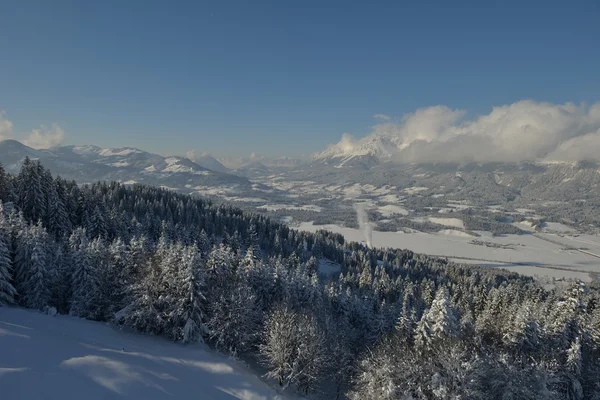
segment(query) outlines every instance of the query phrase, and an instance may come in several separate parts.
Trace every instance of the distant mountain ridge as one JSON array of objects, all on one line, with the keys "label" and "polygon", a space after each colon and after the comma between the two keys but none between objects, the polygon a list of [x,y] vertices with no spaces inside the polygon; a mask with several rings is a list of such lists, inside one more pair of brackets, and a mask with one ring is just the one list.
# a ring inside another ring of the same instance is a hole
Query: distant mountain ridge
[{"label": "distant mountain ridge", "polygon": [[[74,146],[63,146],[51,149],[36,150],[14,140],[0,141],[0,161],[8,172],[18,172],[25,157],[39,160],[55,174],[82,184],[100,181],[117,181],[126,184],[139,183],[170,188],[185,193],[217,194],[226,198],[263,198],[285,194],[269,177],[275,176],[292,181],[310,181],[322,184],[368,184],[377,187],[388,185],[400,188],[415,187],[429,188],[422,195],[452,195],[458,198],[495,203],[515,199],[534,202],[539,200],[556,201],[586,200],[590,210],[600,197],[600,166],[595,162],[531,162],[509,163],[440,163],[398,164],[376,156],[376,146],[366,145],[355,154],[330,148],[327,153],[308,162],[288,158],[270,159],[255,157],[246,160],[242,166],[230,170],[213,157],[203,154],[195,157],[199,162],[180,156],[164,156],[147,152],[134,147],[104,148],[92,145]],[[206,166],[222,170],[217,171]]]},{"label": "distant mountain ridge", "polygon": [[38,159],[54,173],[81,183],[85,183],[103,180],[113,180],[125,183],[142,183],[179,189],[183,191],[190,191],[199,186],[232,185],[249,185],[249,181],[245,178],[207,168],[185,157],[177,156],[162,156],[131,147],[115,148],[103,148],[92,145],[75,146],[71,145],[41,150],[37,150],[27,146],[15,140],[5,140],[0,143],[0,160],[3,164],[5,169],[11,172],[17,172],[25,157]]}]

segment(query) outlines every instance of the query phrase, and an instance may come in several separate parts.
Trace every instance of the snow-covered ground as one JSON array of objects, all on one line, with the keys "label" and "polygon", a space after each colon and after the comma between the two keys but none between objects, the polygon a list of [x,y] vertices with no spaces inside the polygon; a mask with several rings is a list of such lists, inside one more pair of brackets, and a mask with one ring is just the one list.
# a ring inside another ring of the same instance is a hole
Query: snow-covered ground
[{"label": "snow-covered ground", "polygon": [[341,271],[341,267],[340,265],[329,260],[325,258],[321,258],[319,261],[319,274],[323,274],[323,275],[327,276],[339,273]]},{"label": "snow-covered ground", "polygon": [[429,217],[426,219],[430,222],[441,225],[445,226],[449,226],[461,229],[464,229],[464,225],[463,221],[457,218],[441,218]]},{"label": "snow-covered ground", "polygon": [[156,399],[217,399],[230,400],[237,399],[260,400],[286,398],[276,392],[240,364],[212,351],[204,345],[179,345],[160,338],[120,332],[104,324],[65,316],[52,317],[35,311],[14,308],[0,307],[0,400],[73,399],[105,399],[122,398],[151,400]]},{"label": "snow-covered ground", "polygon": [[419,192],[428,190],[428,188],[426,187],[421,187],[415,186],[417,187],[412,187],[404,188],[403,191],[409,194],[414,194]]},{"label": "snow-covered ground", "polygon": [[[530,275],[572,278],[591,281],[590,273],[600,273],[600,236],[593,235],[563,236],[547,233],[519,235],[506,235],[494,237],[488,232],[477,232],[482,237],[473,237],[461,231],[451,230],[445,230],[432,234],[418,232],[414,233],[373,231],[372,236],[372,246],[408,249],[420,253],[445,257],[492,267],[500,267]],[[336,225],[314,225],[310,222],[300,224],[298,229],[314,232],[319,229],[326,229],[343,235],[348,241],[364,242],[364,234],[359,229],[347,228]],[[506,245],[513,248],[496,248],[470,243],[475,239],[500,245]]]},{"label": "snow-covered ground", "polygon": [[382,215],[387,217],[396,214],[403,215],[407,215],[410,213],[404,208],[396,205],[390,204],[386,204],[388,205],[381,206],[376,209],[382,214],[380,215]]},{"label": "snow-covered ground", "polygon": [[256,208],[262,209],[266,209],[267,211],[288,210],[301,210],[318,212],[322,212],[322,207],[315,205],[303,205],[299,206],[282,204],[274,204],[270,205],[263,205]]}]

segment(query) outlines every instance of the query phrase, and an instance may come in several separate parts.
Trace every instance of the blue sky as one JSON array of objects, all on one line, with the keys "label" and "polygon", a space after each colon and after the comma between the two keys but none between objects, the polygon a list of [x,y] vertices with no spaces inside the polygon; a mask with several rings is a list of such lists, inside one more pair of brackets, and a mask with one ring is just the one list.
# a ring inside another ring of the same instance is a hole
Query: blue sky
[{"label": "blue sky", "polygon": [[467,110],[469,116],[489,113],[492,107],[527,99],[555,103],[600,101],[600,4],[597,0],[565,1],[505,1],[501,2],[451,1],[213,1],[173,2],[141,1],[0,1],[0,109],[13,125],[13,136],[18,137],[42,125],[58,124],[66,134],[65,143],[92,144],[111,147],[130,145],[165,154],[195,149],[220,155],[257,153],[296,155],[320,150],[346,132],[359,136],[368,135],[378,113],[398,117],[422,107],[440,104]]}]

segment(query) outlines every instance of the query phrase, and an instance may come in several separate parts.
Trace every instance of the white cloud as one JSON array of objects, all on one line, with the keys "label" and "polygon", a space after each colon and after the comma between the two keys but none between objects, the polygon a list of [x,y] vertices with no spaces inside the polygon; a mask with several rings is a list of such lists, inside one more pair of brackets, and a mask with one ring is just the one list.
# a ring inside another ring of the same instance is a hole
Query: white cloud
[{"label": "white cloud", "polygon": [[586,159],[600,160],[600,102],[589,106],[584,104],[578,105],[571,103],[557,104],[524,100],[512,104],[495,107],[487,114],[465,120],[466,111],[440,106],[426,107],[404,116],[397,123],[386,120],[374,126],[372,134],[358,141],[346,134],[338,144],[329,148],[347,152],[373,148],[373,143],[383,143],[386,147],[384,151],[400,162],[468,162],[510,162],[545,159],[570,161]]},{"label": "white cloud", "polygon": [[356,144],[356,141],[352,135],[348,133],[344,133],[339,144],[342,150],[346,152],[352,152]]},{"label": "white cloud", "polygon": [[45,149],[55,147],[61,145],[64,141],[65,137],[64,130],[57,124],[51,124],[53,125],[49,128],[43,125],[38,129],[34,129],[21,141],[28,146],[37,149]]},{"label": "white cloud", "polygon": [[551,153],[546,158],[549,160],[572,161],[589,160],[600,160],[600,128],[598,131],[581,136],[572,138],[562,143]]},{"label": "white cloud", "polygon": [[378,120],[388,121],[391,120],[391,117],[385,114],[376,114],[372,117]]},{"label": "white cloud", "polygon": [[209,155],[209,154],[205,152],[199,153],[194,149],[190,150],[185,153],[185,157],[193,161],[195,161],[205,156]]},{"label": "white cloud", "polygon": [[12,137],[12,133],[13,125],[11,121],[5,118],[5,112],[1,110],[0,111],[0,140],[3,140],[8,139]]},{"label": "white cloud", "polygon": [[[34,129],[30,132],[20,135],[23,139],[19,139],[22,143],[30,147],[37,149],[49,148],[57,146],[63,143],[65,136],[64,130],[57,124],[52,124],[51,127],[46,127],[45,125],[41,125],[39,129]],[[5,112],[0,109],[0,140],[9,139],[13,137],[13,124],[10,120],[6,119]]]}]

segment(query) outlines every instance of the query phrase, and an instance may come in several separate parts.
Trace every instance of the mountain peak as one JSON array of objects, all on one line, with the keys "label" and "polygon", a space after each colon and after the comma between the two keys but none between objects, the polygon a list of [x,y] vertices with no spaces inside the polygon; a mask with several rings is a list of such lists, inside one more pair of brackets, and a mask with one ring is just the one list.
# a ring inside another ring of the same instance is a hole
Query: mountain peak
[{"label": "mountain peak", "polygon": [[398,149],[396,142],[392,136],[385,133],[376,133],[356,141],[351,135],[345,134],[337,144],[331,145],[324,151],[313,155],[313,160],[318,161],[325,161],[329,159],[342,160],[340,166],[343,164],[343,160],[349,160],[358,157],[384,160],[392,158]]}]

